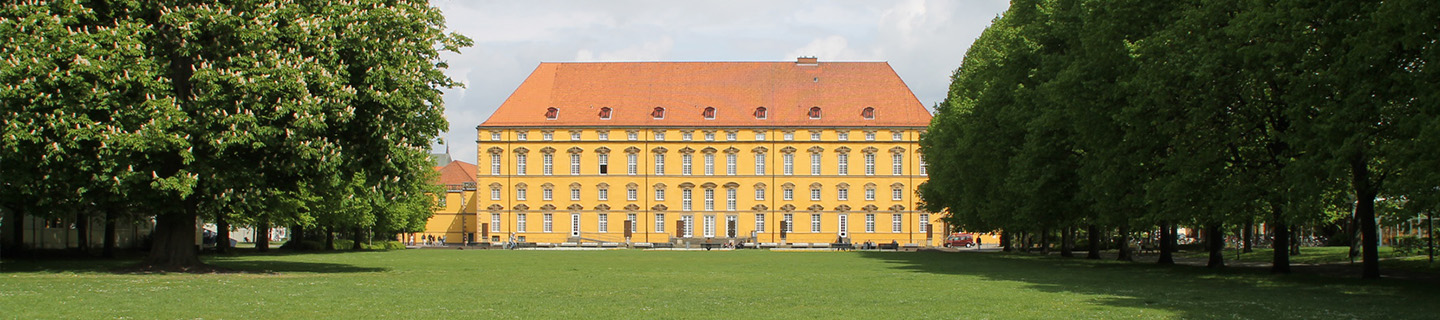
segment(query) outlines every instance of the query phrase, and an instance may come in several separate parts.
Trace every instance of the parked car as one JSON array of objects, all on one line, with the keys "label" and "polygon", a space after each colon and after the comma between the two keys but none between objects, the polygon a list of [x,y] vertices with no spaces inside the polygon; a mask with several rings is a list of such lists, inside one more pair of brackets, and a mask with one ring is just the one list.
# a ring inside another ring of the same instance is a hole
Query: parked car
[{"label": "parked car", "polygon": [[968,233],[954,233],[947,237],[944,246],[947,247],[965,247],[967,248],[975,246],[975,235]]}]

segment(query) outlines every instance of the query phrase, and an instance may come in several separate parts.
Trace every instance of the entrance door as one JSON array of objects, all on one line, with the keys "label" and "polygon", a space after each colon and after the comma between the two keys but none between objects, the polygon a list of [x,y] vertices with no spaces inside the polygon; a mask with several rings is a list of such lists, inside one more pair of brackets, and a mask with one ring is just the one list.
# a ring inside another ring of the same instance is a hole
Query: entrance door
[{"label": "entrance door", "polygon": [[838,236],[842,238],[848,237],[848,214],[840,214],[837,219],[838,223]]}]

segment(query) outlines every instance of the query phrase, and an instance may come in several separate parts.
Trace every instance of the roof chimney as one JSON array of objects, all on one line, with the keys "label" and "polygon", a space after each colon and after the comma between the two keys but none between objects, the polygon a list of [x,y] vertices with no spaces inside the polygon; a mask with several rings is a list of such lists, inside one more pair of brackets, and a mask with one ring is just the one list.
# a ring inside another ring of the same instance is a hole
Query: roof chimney
[{"label": "roof chimney", "polygon": [[809,66],[814,66],[818,65],[818,57],[802,57],[797,58],[796,65]]}]

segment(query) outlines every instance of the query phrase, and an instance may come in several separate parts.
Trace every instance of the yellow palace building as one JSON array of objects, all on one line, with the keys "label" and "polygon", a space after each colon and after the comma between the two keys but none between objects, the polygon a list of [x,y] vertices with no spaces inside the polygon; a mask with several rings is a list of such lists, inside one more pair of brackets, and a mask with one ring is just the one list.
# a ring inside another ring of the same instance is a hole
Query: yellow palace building
[{"label": "yellow palace building", "polygon": [[926,180],[926,166],[917,149],[917,140],[932,117],[889,65],[883,62],[820,62],[813,57],[784,62],[675,62],[541,63],[488,120],[478,126],[476,212],[481,241],[547,244],[630,243],[634,244],[725,243],[792,246],[871,242],[921,246],[941,244],[944,230],[929,231],[940,217],[917,206],[916,187]]}]

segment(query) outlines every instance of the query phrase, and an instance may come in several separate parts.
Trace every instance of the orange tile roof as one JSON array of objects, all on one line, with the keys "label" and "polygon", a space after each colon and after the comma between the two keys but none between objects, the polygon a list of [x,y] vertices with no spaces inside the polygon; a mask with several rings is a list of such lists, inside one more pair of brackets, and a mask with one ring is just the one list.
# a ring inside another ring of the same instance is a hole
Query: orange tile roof
[{"label": "orange tile roof", "polygon": [[[795,62],[607,62],[603,63],[542,63],[486,121],[477,127],[578,126],[685,127],[716,126],[767,127],[823,126],[884,127],[929,125],[931,115],[886,62],[823,62],[802,64]],[[811,119],[806,113],[816,105],[822,109],[821,119]],[[650,115],[656,107],[666,108],[664,119],[655,119]],[[757,119],[753,114],[758,106],[768,110],[767,119]],[[705,119],[701,112],[707,107],[715,107],[715,119]],[[612,108],[611,119],[603,120],[599,115],[603,107]],[[874,119],[862,118],[862,109],[874,107]],[[546,119],[547,108],[557,108],[558,117],[553,120]]]},{"label": "orange tile roof", "polygon": [[442,167],[436,167],[440,174],[438,178],[437,184],[442,185],[460,185],[466,182],[476,182],[477,165],[455,160]]}]

